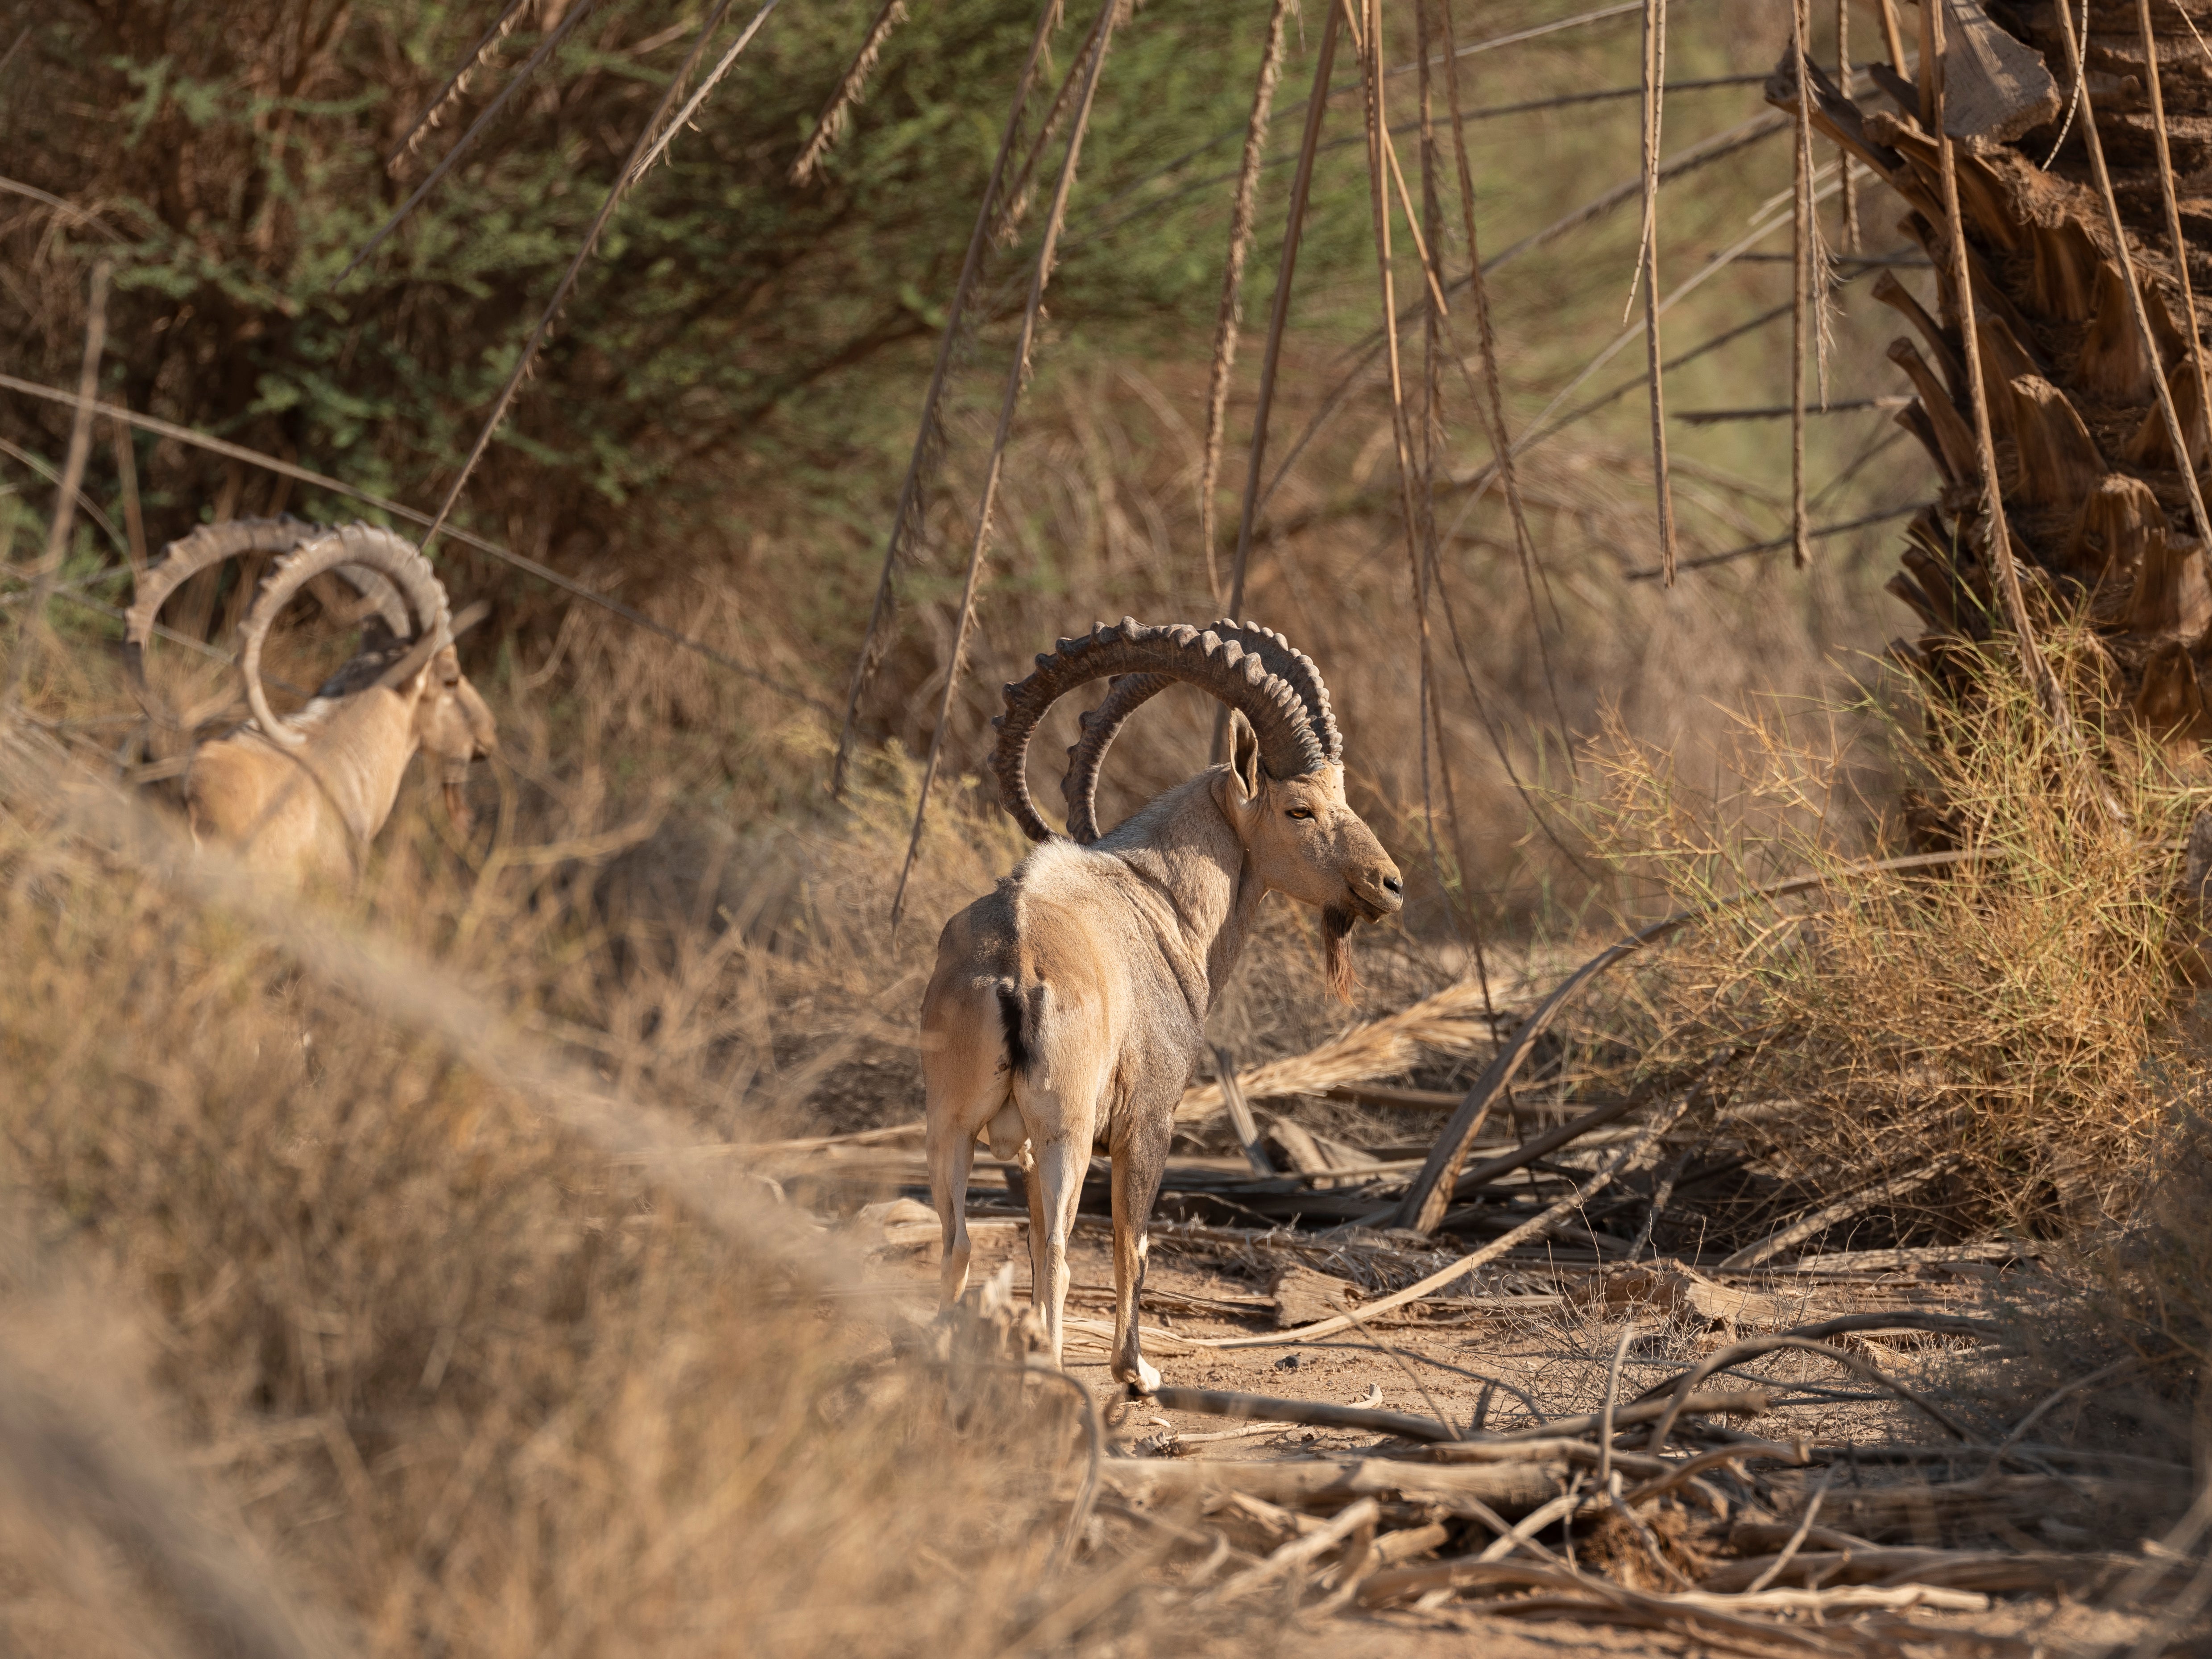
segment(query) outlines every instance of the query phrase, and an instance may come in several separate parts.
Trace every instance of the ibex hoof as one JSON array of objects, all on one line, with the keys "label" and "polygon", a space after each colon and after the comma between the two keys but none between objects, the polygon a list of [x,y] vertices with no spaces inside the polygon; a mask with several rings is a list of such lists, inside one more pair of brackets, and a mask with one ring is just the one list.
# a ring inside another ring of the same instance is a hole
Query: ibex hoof
[{"label": "ibex hoof", "polygon": [[1140,1358],[1138,1362],[1134,1376],[1131,1375],[1125,1366],[1117,1365],[1113,1369],[1116,1380],[1126,1384],[1130,1396],[1134,1398],[1149,1396],[1156,1393],[1162,1382],[1161,1375],[1154,1366]]}]

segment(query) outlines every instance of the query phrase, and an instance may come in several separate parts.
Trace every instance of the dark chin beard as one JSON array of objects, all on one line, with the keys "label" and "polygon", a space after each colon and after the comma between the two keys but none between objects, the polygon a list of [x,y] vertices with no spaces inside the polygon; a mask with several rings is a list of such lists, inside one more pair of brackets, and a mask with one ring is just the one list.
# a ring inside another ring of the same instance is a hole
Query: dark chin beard
[{"label": "dark chin beard", "polygon": [[471,827],[471,816],[465,804],[464,790],[459,783],[448,780],[443,785],[444,801],[450,820],[464,836],[468,834]]},{"label": "dark chin beard", "polygon": [[1330,905],[1322,910],[1326,982],[1331,994],[1340,1001],[1349,1003],[1356,980],[1347,936],[1358,918],[1348,905]]}]

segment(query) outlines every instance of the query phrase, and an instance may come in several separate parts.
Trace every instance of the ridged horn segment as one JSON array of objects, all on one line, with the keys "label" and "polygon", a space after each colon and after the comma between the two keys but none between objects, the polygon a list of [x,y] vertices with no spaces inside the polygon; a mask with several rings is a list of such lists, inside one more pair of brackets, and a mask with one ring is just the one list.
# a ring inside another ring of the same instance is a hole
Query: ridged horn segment
[{"label": "ridged horn segment", "polygon": [[268,703],[260,675],[260,657],[270,627],[301,587],[324,572],[351,566],[372,571],[388,580],[404,599],[412,619],[395,634],[446,641],[451,635],[450,608],[445,588],[418,548],[394,532],[358,522],[331,531],[286,554],[265,582],[241,629],[240,671],[250,705],[264,734],[277,743],[294,747],[306,742],[306,734],[281,722]]},{"label": "ridged horn segment", "polygon": [[[234,520],[204,526],[166,544],[163,559],[142,574],[135,586],[133,604],[125,614],[125,653],[129,669],[143,705],[166,720],[166,711],[157,710],[148,688],[143,656],[161,610],[176,591],[193,576],[235,557],[286,553],[329,533],[325,526],[286,517],[273,519]],[[369,600],[395,636],[405,637],[411,627],[406,605],[398,588],[378,570],[346,565],[337,571],[362,598]]]},{"label": "ridged horn segment", "polygon": [[[1105,755],[1124,722],[1143,704],[1170,684],[1170,677],[1157,674],[1116,677],[1099,705],[1082,716],[1082,734],[1068,751],[1068,767],[1060,787],[1066,810],[1068,836],[1081,844],[1090,844],[1101,834],[1096,816],[1096,790]],[[1224,618],[1212,623],[1210,631],[1258,656],[1266,668],[1296,689],[1328,762],[1340,763],[1343,744],[1326,686],[1315,663],[1278,633],[1247,620],[1242,625]]]},{"label": "ridged horn segment", "polygon": [[1000,734],[990,760],[1006,808],[1032,840],[1043,841],[1051,833],[1037,814],[1024,775],[1025,753],[1037,725],[1056,699],[1080,685],[1102,678],[1157,675],[1196,685],[1246,716],[1258,737],[1262,766],[1278,780],[1309,774],[1328,762],[1330,755],[1298,689],[1242,641],[1187,624],[1152,627],[1127,617],[1118,623],[1102,624],[1082,637],[1060,640],[1053,652],[1038,655],[1036,670],[1024,679],[1005,687],[1006,712],[994,720]]}]

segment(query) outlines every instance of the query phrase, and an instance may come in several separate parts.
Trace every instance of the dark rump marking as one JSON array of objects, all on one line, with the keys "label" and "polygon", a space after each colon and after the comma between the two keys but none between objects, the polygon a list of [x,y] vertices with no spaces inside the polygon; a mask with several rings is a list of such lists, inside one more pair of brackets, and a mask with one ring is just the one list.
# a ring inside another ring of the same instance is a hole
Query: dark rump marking
[{"label": "dark rump marking", "polygon": [[1026,1071],[1030,1058],[1024,1030],[1024,1010],[1022,1002],[1013,985],[1001,983],[996,988],[1011,1069],[1017,1073]]}]

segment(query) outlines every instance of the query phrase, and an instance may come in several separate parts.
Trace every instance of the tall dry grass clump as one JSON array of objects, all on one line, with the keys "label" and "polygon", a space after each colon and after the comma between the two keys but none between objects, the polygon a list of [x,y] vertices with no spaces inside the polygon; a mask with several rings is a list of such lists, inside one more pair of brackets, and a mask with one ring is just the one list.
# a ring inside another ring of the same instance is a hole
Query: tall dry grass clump
[{"label": "tall dry grass clump", "polygon": [[[14,1228],[0,1254],[0,1645],[43,1651],[629,1655],[986,1652],[1088,1626],[1158,1649],[1146,1603],[1101,1555],[1055,1565],[1087,1456],[1070,1391],[1020,1379],[1018,1349],[953,1378],[871,1299],[826,1294],[854,1278],[854,1256],[731,1158],[702,1164],[622,1152],[631,1121],[690,1139],[698,1098],[659,1102],[656,1080],[704,1081],[744,1057],[697,1039],[744,1016],[742,987],[691,997],[715,1012],[602,1053],[572,1031],[569,1056],[509,1028],[544,1018],[501,981],[489,939],[526,958],[591,954],[595,917],[546,890],[495,902],[464,927],[467,886],[427,882],[449,951],[442,965],[373,921],[376,883],[350,917],[228,907],[205,863],[174,865],[161,835],[82,834],[13,772],[0,819],[0,1166]],[[120,1445],[131,1491],[40,1477],[72,1447]],[[632,963],[672,1010],[702,942]],[[421,825],[381,860],[380,880],[421,856]],[[598,1115],[558,1108],[580,1086]],[[149,1522],[143,1487],[168,1495]]]},{"label": "tall dry grass clump", "polygon": [[[1990,659],[1971,665],[1963,697],[1929,714],[1922,735],[1890,723],[1885,756],[1835,743],[1833,721],[1769,709],[1743,720],[1729,775],[1719,787],[1696,789],[1661,751],[1620,738],[1598,752],[1608,792],[1592,823],[1624,871],[1677,905],[1704,905],[1800,872],[1826,878],[1816,890],[1790,900],[1733,906],[1686,934],[1638,988],[1646,1040],[1662,1048],[1737,1048],[1735,1098],[1766,1102],[1755,1133],[1786,1186],[1776,1217],[1861,1192],[1882,1221],[1839,1215],[1826,1248],[1970,1240],[1998,1231],[2055,1239],[2130,1212],[2191,1056],[2177,1019],[2183,981],[2174,908],[2181,836],[2202,796],[2157,748],[2115,733],[2096,769],[2062,747],[2008,665]],[[1904,811],[1868,813],[1860,790],[1885,772],[1906,780]],[[1954,860],[1935,868],[1869,874],[1861,865],[1935,849]],[[2060,653],[2079,675],[2091,671],[2078,641]]]}]

